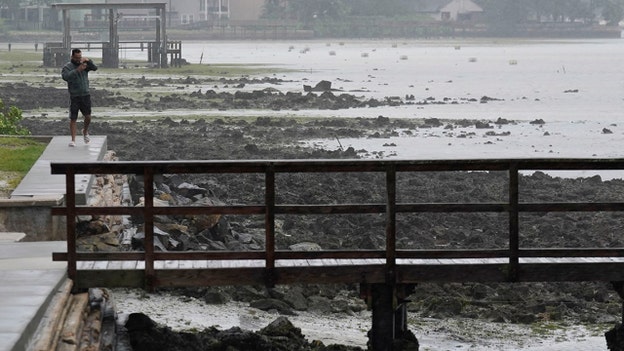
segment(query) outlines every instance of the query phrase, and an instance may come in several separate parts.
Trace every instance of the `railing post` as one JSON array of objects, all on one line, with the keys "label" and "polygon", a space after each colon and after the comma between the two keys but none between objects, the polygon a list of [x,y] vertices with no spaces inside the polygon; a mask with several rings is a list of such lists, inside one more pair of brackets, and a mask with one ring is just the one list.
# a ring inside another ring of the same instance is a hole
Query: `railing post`
[{"label": "railing post", "polygon": [[265,251],[265,281],[267,286],[272,287],[275,285],[275,270],[274,272],[275,264],[275,174],[273,166],[269,165],[266,170],[265,175]]},{"label": "railing post", "polygon": [[519,182],[518,165],[515,161],[509,164],[509,262],[508,281],[518,281],[519,265],[519,187]]},{"label": "railing post", "polygon": [[387,194],[386,213],[386,282],[390,284],[395,284],[396,280],[396,168],[394,164],[388,164],[386,172],[386,190]]},{"label": "railing post", "polygon": [[154,286],[155,271],[154,270],[154,223],[153,210],[154,204],[153,200],[154,194],[153,188],[154,172],[153,167],[147,166],[144,169],[144,210],[143,214],[144,218],[144,232],[145,236],[144,240],[145,260],[145,276],[146,282],[145,282],[147,290],[152,290]]},{"label": "railing post", "polygon": [[68,277],[75,281],[77,276],[76,227],[76,206],[75,183],[75,169],[72,167],[68,167],[66,173],[66,193],[65,197],[66,215],[67,251]]}]

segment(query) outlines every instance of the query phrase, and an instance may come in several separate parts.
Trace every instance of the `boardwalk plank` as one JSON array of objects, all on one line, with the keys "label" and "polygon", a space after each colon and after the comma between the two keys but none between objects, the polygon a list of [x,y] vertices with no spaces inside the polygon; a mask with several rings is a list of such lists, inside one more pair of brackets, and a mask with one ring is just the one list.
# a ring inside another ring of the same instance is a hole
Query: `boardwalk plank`
[{"label": "boardwalk plank", "polygon": [[178,260],[165,260],[164,263],[164,269],[178,269],[180,261]]},{"label": "boardwalk plank", "polygon": [[78,261],[77,264],[77,269],[82,270],[92,270],[95,263],[95,261]]},{"label": "boardwalk plank", "polygon": [[195,269],[207,269],[208,267],[208,261],[206,260],[196,260],[191,262],[193,262],[192,268]]},{"label": "boardwalk plank", "polygon": [[127,270],[137,269],[137,265],[138,261],[134,260],[131,260],[127,261],[122,261],[122,269]]},{"label": "boardwalk plank", "polygon": [[123,262],[121,261],[108,261],[108,263],[106,267],[109,270],[118,270],[122,269]]},{"label": "boardwalk plank", "polygon": [[[319,258],[315,259],[285,259],[276,261],[277,284],[299,283],[355,283],[364,281],[368,283],[385,282],[385,259],[373,258]],[[265,284],[265,260],[261,259],[244,260],[160,260],[154,262],[156,276],[163,277],[156,280],[156,285],[166,281],[173,286],[232,284],[241,284],[245,281],[256,284]],[[448,282],[480,281],[485,282],[508,281],[507,273],[508,258],[451,258],[433,259],[396,259],[398,274],[401,282],[421,282],[425,281]],[[519,259],[519,274],[516,278],[522,281],[572,281],[576,280],[599,281],[617,281],[624,280],[624,257],[528,257]],[[122,261],[77,261],[77,268],[80,273],[81,281],[78,286],[87,282],[102,284],[117,284],[121,281],[128,286],[141,285],[144,279],[145,261],[124,260]],[[243,277],[244,274],[254,274],[254,277]],[[124,276],[124,272],[138,272]],[[128,281],[128,279],[140,279],[135,282]],[[175,270],[180,273],[176,277]]]},{"label": "boardwalk plank", "polygon": [[93,269],[96,270],[106,270],[109,263],[109,261],[96,261],[93,266]]},{"label": "boardwalk plank", "polygon": [[179,260],[179,264],[178,268],[183,269],[192,269],[193,267],[193,261],[191,260],[181,260],[180,262]]}]

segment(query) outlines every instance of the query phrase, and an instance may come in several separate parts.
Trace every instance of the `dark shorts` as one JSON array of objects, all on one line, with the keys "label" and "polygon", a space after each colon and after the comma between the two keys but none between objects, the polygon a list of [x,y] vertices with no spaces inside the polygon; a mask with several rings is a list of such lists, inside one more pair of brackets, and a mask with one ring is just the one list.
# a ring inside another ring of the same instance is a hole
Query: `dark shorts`
[{"label": "dark shorts", "polygon": [[77,120],[79,110],[84,116],[90,116],[92,111],[91,106],[91,102],[90,95],[86,95],[84,96],[78,96],[70,98],[70,111],[69,118],[72,120]]}]

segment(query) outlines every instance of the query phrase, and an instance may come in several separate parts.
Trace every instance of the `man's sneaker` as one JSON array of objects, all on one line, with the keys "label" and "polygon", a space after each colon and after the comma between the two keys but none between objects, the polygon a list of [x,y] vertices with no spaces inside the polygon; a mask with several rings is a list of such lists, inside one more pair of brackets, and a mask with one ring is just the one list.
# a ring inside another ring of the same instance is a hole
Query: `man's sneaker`
[{"label": "man's sneaker", "polygon": [[90,142],[89,134],[88,133],[84,133],[86,134],[83,134],[84,143],[87,144]]},{"label": "man's sneaker", "polygon": [[68,146],[71,147],[75,147],[76,145],[74,141],[71,141]]}]

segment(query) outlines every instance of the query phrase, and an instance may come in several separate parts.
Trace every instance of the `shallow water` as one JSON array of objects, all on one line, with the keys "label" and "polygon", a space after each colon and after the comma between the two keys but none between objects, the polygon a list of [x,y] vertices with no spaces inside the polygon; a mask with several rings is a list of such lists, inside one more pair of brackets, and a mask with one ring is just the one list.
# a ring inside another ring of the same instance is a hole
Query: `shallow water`
[{"label": "shallow water", "polygon": [[[295,70],[276,77],[293,81],[283,83],[279,90],[302,91],[302,84],[314,85],[321,80],[331,81],[334,88],[366,97],[384,98],[394,96],[414,95],[415,102],[433,98],[438,102],[446,98],[459,103],[455,104],[416,106],[404,106],[395,108],[357,109],[341,111],[324,111],[325,116],[374,117],[379,115],[398,117],[466,118],[531,120],[540,118],[548,121],[603,120],[617,121],[624,110],[624,48],[624,39],[568,40],[480,40],[442,40],[438,41],[402,40],[293,41],[183,42],[183,58],[192,63],[213,64],[229,63],[262,65]],[[139,51],[121,50],[122,59],[144,59],[146,54]],[[484,96],[502,100],[485,103],[464,103],[466,99],[479,99]]]},{"label": "shallow water", "polygon": [[[330,80],[334,88],[366,98],[406,97],[413,94],[415,102],[429,101],[447,103],[338,110],[286,111],[255,111],[251,110],[201,111],[208,115],[228,115],[317,116],[343,118],[366,117],[472,119],[495,121],[499,118],[526,122],[541,119],[547,123],[542,127],[525,124],[503,126],[497,133],[507,131],[509,135],[502,137],[484,137],[485,131],[477,131],[474,137],[463,139],[453,138],[459,133],[441,130],[419,131],[388,139],[311,140],[308,144],[330,149],[352,146],[357,150],[366,150],[369,157],[424,158],[593,157],[620,157],[624,131],[619,125],[624,108],[624,39],[566,40],[477,40],[365,40],[325,41],[183,42],[183,57],[192,63],[213,64],[227,63],[263,65],[294,70],[276,75],[285,81],[278,87],[282,92],[291,91],[301,92],[304,84],[313,85],[322,80]],[[140,58],[144,53],[127,51],[126,58]],[[480,104],[483,96],[497,99]],[[601,172],[609,178],[620,177],[620,171],[612,175]],[[260,89],[256,84],[245,89]],[[612,133],[602,133],[605,127]]]}]

